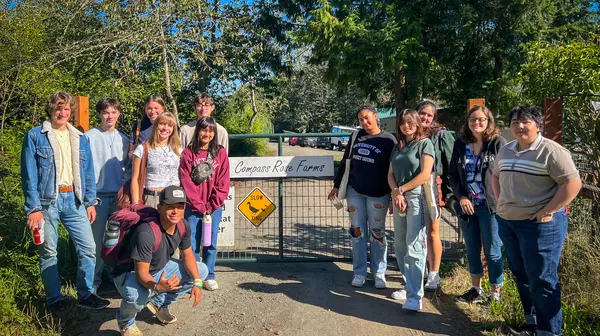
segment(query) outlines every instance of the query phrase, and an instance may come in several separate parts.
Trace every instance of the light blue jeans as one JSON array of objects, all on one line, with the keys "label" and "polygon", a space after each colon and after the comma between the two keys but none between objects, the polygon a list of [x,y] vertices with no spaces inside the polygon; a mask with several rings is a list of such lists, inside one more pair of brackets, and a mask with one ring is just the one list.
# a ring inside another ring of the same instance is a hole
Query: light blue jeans
[{"label": "light blue jeans", "polygon": [[92,225],[92,230],[96,247],[96,263],[93,284],[93,288],[96,289],[100,286],[102,274],[104,267],[104,261],[100,255],[103,242],[103,238],[106,225],[108,219],[116,209],[115,200],[116,194],[105,194],[97,196],[102,202],[96,206],[96,218]]},{"label": "light blue jeans", "polygon": [[[193,279],[188,273],[184,266],[183,260],[177,259],[171,259],[164,268],[153,275],[154,279],[158,282],[163,271],[166,271],[165,278],[169,278],[174,274],[179,277],[182,288],[169,292],[155,293],[151,296],[151,290],[146,288],[138,282],[134,271],[123,273],[114,278],[114,283],[122,298],[120,309],[116,315],[117,321],[120,328],[124,329],[134,324],[137,313],[141,311],[146,305],[150,301],[158,307],[165,307],[176,301],[177,297],[190,291],[194,285]],[[205,280],[208,273],[207,267],[203,263],[197,262],[200,279]]]},{"label": "light blue jeans", "polygon": [[396,256],[399,268],[405,277],[406,281],[406,290],[408,299],[421,300],[424,294],[423,283],[427,251],[427,226],[430,220],[428,211],[425,205],[425,197],[420,191],[416,193],[412,190],[404,193],[407,203],[407,207],[405,216],[400,216],[397,209],[394,205],[394,225],[395,235],[394,244]]},{"label": "light blue jeans", "polygon": [[[372,274],[385,274],[387,267],[387,241],[385,233],[385,222],[390,199],[390,194],[380,197],[370,197],[357,193],[352,187],[348,186],[347,193],[347,203],[351,226],[349,232],[352,240],[353,256],[353,267],[354,275],[367,276],[367,241],[370,236],[370,268]],[[360,233],[356,236],[354,236],[354,228],[360,228]]]},{"label": "light blue jeans", "polygon": [[191,234],[191,242],[193,251],[197,261],[203,261],[206,265],[208,269],[208,275],[207,280],[215,280],[215,275],[214,270],[217,257],[217,242],[220,222],[222,217],[222,208],[219,208],[211,213],[212,224],[211,229],[211,246],[201,246],[202,236],[202,231],[203,215],[188,210],[186,218],[192,231]]},{"label": "light blue jeans", "polygon": [[48,304],[53,304],[64,299],[61,293],[61,287],[57,263],[58,229],[58,221],[62,223],[74,243],[78,258],[76,285],[78,297],[83,299],[91,295],[93,288],[94,269],[96,262],[95,254],[96,248],[92,231],[85,206],[76,202],[73,192],[58,193],[56,203],[44,206],[42,211],[44,218],[44,243],[38,246],[40,257],[40,269]]}]

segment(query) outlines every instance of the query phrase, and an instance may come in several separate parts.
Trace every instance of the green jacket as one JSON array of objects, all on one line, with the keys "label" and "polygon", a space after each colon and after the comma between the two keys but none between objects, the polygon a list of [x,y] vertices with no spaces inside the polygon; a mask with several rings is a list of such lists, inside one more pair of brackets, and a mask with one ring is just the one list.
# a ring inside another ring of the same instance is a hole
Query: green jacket
[{"label": "green jacket", "polygon": [[435,170],[438,176],[440,176],[442,180],[442,193],[445,198],[450,197],[452,192],[449,181],[449,170],[453,149],[455,139],[451,132],[442,128],[438,133],[432,136],[431,140],[434,146],[435,152]]}]

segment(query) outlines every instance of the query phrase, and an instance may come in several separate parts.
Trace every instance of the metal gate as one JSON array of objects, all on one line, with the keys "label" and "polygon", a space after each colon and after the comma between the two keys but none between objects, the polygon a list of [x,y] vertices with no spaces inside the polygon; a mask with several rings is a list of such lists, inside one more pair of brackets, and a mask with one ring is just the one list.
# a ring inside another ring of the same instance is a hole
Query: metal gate
[{"label": "metal gate", "polygon": [[[336,261],[352,259],[351,241],[347,231],[349,227],[349,220],[345,210],[337,210],[327,199],[327,195],[333,186],[333,177],[293,178],[232,179],[231,183],[235,188],[235,204],[238,204],[257,186],[268,195],[276,206],[276,210],[258,227],[251,224],[236,210],[234,225],[234,247],[219,247],[219,261],[241,262],[248,261]],[[459,255],[460,230],[456,219],[444,210],[440,228],[440,233],[444,250],[444,259],[457,259]],[[229,136],[233,139],[258,138],[278,139],[278,155],[283,156],[283,136],[287,137],[291,134],[242,134]],[[389,257],[394,255],[394,233],[392,216],[390,214],[386,221]],[[340,136],[340,133],[310,133],[301,136],[317,137]]]}]

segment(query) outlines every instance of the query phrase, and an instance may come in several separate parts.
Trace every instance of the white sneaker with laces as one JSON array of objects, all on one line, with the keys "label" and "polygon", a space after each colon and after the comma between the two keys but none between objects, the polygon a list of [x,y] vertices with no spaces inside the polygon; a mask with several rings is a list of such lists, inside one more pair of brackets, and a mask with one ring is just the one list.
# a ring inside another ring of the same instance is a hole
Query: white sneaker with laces
[{"label": "white sneaker with laces", "polygon": [[206,290],[210,291],[214,291],[219,289],[219,286],[216,280],[212,279],[211,280],[207,280],[203,281],[203,285]]},{"label": "white sneaker with laces", "polygon": [[424,289],[429,291],[433,291],[437,290],[440,284],[440,277],[438,272],[431,272],[428,277]]},{"label": "white sneaker with laces", "polygon": [[122,336],[143,336],[143,334],[136,324],[135,323],[130,326],[124,329],[121,329],[120,332]]},{"label": "white sneaker with laces", "polygon": [[364,285],[366,277],[362,275],[354,275],[352,282],[352,286],[357,287],[361,287]]},{"label": "white sneaker with laces", "polygon": [[173,323],[177,321],[177,317],[169,312],[169,310],[168,306],[160,307],[160,308],[156,306],[151,302],[149,302],[146,306],[156,317],[160,322],[164,324],[168,324]]},{"label": "white sneaker with laces", "polygon": [[394,291],[391,295],[391,297],[396,300],[406,300],[407,298],[406,290],[404,289],[400,289],[396,291]]},{"label": "white sneaker with laces", "polygon": [[381,289],[385,289],[386,287],[386,283],[385,274],[376,274],[374,279],[375,283],[375,288]]},{"label": "white sneaker with laces", "polygon": [[407,301],[403,304],[402,308],[407,310],[416,311],[420,311],[422,308],[422,302],[421,300],[411,299],[407,299]]}]

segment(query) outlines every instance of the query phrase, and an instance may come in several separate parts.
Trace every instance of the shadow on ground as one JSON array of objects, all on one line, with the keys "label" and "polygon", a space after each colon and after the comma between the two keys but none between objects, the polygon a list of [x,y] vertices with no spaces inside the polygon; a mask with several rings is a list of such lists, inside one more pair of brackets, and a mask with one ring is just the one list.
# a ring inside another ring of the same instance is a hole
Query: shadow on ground
[{"label": "shadow on ground", "polygon": [[[340,267],[340,263],[289,263],[285,264],[235,264],[227,265],[234,272],[259,272],[263,276],[278,280],[278,284],[273,284],[258,282],[240,282],[237,287],[259,293],[282,293],[294,301],[318,307],[333,313],[394,327],[399,327],[425,333],[448,335],[482,335],[472,327],[469,320],[452,305],[439,300],[433,305],[427,300],[422,311],[418,313],[403,310],[400,303],[390,298],[391,293],[400,286],[400,274],[396,272],[388,277],[388,286],[394,288],[380,289],[375,289],[372,281],[368,281],[363,288],[355,288],[349,285],[352,274],[350,264],[347,270]],[[436,294],[429,294],[430,298]]]}]

